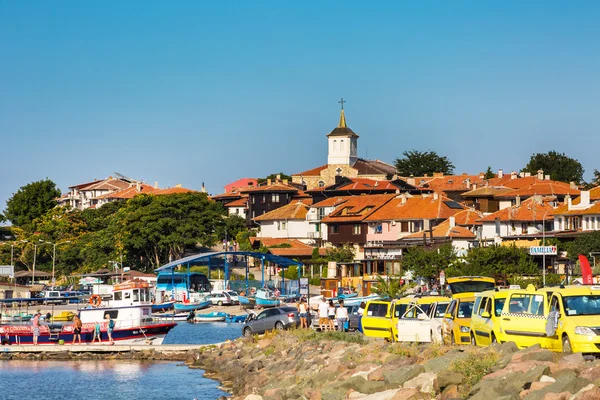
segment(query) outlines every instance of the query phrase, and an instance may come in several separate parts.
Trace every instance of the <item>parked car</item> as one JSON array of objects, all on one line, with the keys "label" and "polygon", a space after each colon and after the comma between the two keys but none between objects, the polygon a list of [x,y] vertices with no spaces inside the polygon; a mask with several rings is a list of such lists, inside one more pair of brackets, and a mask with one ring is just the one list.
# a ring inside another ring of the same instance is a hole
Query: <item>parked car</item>
[{"label": "parked car", "polygon": [[220,306],[225,305],[232,305],[233,303],[232,299],[231,298],[226,292],[214,292],[205,297],[206,300],[210,300],[212,305],[216,305]]},{"label": "parked car", "polygon": [[507,298],[511,292],[502,289],[498,290],[485,291],[481,293],[476,298],[472,315],[470,328],[471,344],[475,346],[485,346],[499,342],[505,342],[506,340],[502,326],[502,310]]},{"label": "parked car", "polygon": [[238,293],[232,290],[227,290],[223,292],[230,296],[230,298],[233,304],[239,304],[239,302]]},{"label": "parked car", "polygon": [[261,334],[269,330],[275,329],[280,330],[298,326],[300,323],[299,313],[297,307],[278,307],[267,309],[255,316],[251,315],[248,317],[242,328],[242,334],[245,336],[250,336],[254,334]]}]

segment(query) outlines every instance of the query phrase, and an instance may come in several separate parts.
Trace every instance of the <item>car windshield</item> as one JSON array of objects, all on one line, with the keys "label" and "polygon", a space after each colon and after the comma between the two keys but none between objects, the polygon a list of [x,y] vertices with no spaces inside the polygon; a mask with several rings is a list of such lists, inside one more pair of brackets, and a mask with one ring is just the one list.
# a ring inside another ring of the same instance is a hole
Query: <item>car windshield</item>
[{"label": "car windshield", "polygon": [[473,301],[469,301],[467,302],[460,302],[458,306],[457,318],[471,318],[474,303]]},{"label": "car windshield", "polygon": [[456,294],[470,292],[482,292],[488,290],[494,289],[495,285],[493,282],[480,281],[472,280],[467,281],[455,282],[449,284],[451,293]]},{"label": "car windshield", "polygon": [[600,295],[583,295],[581,296],[571,296],[563,297],[563,304],[566,316],[587,315],[600,315]]},{"label": "car windshield", "polygon": [[449,305],[449,303],[438,303],[435,313],[434,318],[443,318]]},{"label": "car windshield", "polygon": [[230,295],[231,296],[237,296],[239,295],[235,292],[231,291],[226,291],[228,292],[224,292]]}]

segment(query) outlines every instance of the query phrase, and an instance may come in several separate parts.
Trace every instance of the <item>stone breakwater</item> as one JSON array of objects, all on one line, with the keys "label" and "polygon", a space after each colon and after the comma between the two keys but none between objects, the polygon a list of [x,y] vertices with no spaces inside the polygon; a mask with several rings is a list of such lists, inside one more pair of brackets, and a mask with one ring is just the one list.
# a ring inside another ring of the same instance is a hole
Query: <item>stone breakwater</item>
[{"label": "stone breakwater", "polygon": [[600,399],[600,361],[586,361],[581,354],[563,355],[535,346],[520,351],[512,342],[484,348],[440,346],[435,344],[419,345],[366,340],[360,336],[315,333],[306,330],[266,334],[263,338],[244,338],[199,351],[194,360],[186,361],[191,367],[205,369],[207,377],[220,380],[225,389],[232,393],[234,400],[320,399],[327,400],[357,399],[372,400],[443,400],[458,399],[491,400],[574,400]]}]

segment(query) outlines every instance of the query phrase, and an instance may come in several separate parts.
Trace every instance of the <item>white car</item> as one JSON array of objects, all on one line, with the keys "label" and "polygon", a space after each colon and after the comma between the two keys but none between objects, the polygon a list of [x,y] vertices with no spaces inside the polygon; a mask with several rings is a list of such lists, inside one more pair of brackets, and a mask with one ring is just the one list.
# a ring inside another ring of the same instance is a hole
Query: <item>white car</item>
[{"label": "white car", "polygon": [[239,304],[239,302],[238,293],[232,290],[227,290],[223,292],[230,296],[230,298],[233,304]]},{"label": "white car", "polygon": [[418,342],[425,343],[429,342],[442,343],[441,327],[445,311],[448,306],[448,301],[442,302],[424,305],[420,305],[416,303],[410,303],[404,315],[399,319],[397,324],[398,332],[398,336],[397,340],[403,342]]},{"label": "white car", "polygon": [[234,304],[234,303],[231,298],[227,292],[214,292],[207,296],[206,295],[206,300],[210,300],[212,305],[216,305],[220,306],[225,305],[230,305]]}]

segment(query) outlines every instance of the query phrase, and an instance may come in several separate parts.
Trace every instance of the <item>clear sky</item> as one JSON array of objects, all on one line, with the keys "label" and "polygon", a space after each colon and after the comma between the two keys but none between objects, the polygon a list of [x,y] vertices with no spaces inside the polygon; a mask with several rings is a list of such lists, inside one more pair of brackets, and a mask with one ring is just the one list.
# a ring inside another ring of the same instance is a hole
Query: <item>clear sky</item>
[{"label": "clear sky", "polygon": [[165,187],[178,184],[198,190],[204,181],[210,193],[219,193],[225,184],[244,176],[259,177],[276,172],[297,173],[326,163],[326,134],[338,124],[340,96],[345,98],[348,124],[359,135],[358,154],[391,162],[406,150],[433,150],[452,159],[458,172],[479,173],[490,165],[493,169],[520,170],[534,152],[561,151],[583,163],[588,180],[594,168],[599,168],[600,88],[600,2],[591,1],[378,1],[44,1],[0,1],[0,136],[2,164],[0,171],[0,210],[9,196],[25,183],[49,177],[65,192],[68,186],[119,173]]}]

